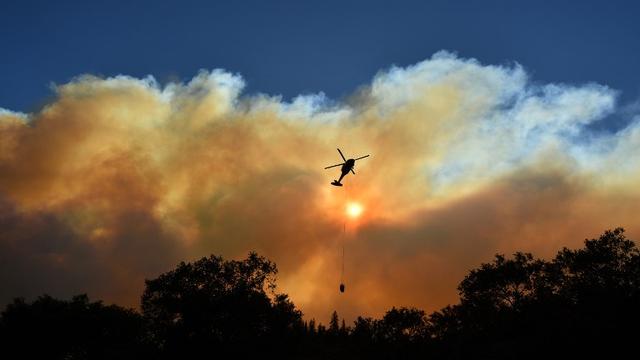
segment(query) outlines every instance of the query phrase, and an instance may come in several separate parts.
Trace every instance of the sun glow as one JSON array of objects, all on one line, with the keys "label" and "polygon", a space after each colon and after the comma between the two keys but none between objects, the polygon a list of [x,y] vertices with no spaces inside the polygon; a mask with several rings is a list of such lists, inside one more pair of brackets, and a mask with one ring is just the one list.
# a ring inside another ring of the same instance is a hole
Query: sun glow
[{"label": "sun glow", "polygon": [[359,217],[362,213],[363,212],[363,208],[361,204],[353,202],[351,202],[347,204],[346,211],[348,216],[354,219]]}]

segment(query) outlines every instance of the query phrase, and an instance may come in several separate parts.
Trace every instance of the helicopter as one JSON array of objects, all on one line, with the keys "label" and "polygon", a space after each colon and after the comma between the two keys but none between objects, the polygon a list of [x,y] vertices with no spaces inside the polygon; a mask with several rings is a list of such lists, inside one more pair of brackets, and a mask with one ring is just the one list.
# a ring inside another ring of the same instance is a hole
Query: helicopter
[{"label": "helicopter", "polygon": [[339,179],[332,182],[331,181],[331,185],[338,186],[343,186],[341,180],[351,171],[355,176],[355,173],[353,169],[355,165],[355,161],[358,160],[363,159],[371,155],[367,155],[353,159],[346,159],[339,148],[337,150],[344,161],[343,163],[338,164],[325,167],[325,169],[328,169],[339,166],[342,166],[341,171],[341,175]]}]

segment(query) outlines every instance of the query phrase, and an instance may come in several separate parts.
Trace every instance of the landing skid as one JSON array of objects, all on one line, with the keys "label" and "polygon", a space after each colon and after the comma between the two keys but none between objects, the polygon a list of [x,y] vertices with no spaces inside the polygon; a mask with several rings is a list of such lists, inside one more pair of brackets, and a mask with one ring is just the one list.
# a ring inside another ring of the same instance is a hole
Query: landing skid
[{"label": "landing skid", "polygon": [[342,186],[344,185],[336,180],[335,179],[332,183],[331,181],[331,185],[338,186]]}]

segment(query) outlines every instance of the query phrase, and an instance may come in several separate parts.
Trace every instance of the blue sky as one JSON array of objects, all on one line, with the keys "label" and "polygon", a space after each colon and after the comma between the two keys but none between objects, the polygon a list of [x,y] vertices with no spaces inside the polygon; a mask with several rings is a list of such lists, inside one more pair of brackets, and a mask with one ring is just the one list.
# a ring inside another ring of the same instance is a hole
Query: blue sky
[{"label": "blue sky", "polygon": [[289,99],[299,94],[323,92],[331,98],[338,99],[351,93],[359,86],[368,83],[376,72],[394,65],[404,66],[416,63],[443,49],[490,64],[521,63],[535,81],[577,84],[596,82],[619,90],[621,103],[635,101],[640,94],[637,67],[640,62],[640,5],[632,1],[460,1],[160,1],[24,1],[3,1],[0,5],[0,41],[3,50],[0,59],[0,107],[18,111],[31,111],[44,103],[51,94],[48,84],[66,82],[73,77],[85,73],[107,76],[125,74],[139,77],[151,74],[161,82],[190,79],[201,69],[223,68],[246,78],[248,93],[280,94]]}]

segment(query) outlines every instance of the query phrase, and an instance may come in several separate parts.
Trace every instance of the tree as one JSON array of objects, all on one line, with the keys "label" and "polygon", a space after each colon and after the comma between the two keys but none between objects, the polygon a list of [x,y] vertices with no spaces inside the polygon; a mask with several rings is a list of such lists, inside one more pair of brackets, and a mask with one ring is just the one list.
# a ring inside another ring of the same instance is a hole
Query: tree
[{"label": "tree", "polygon": [[309,334],[314,335],[316,334],[316,328],[315,319],[310,319],[308,323],[308,330]]},{"label": "tree", "polygon": [[527,349],[526,358],[545,357],[550,349],[557,356],[574,358],[597,355],[609,358],[622,351],[632,342],[635,326],[640,320],[640,279],[639,275],[640,254],[634,243],[625,238],[623,228],[605,231],[598,239],[585,240],[584,248],[573,250],[563,249],[550,261],[535,259],[531,254],[517,253],[511,259],[497,254],[494,261],[471,271],[459,285],[460,303],[436,312],[429,317],[427,329],[431,339],[436,341],[437,356],[508,358],[521,349]]},{"label": "tree", "polygon": [[277,272],[276,265],[255,253],[250,253],[246,260],[238,261],[225,261],[222,257],[211,256],[192,263],[180,263],[175,270],[162,274],[156,279],[146,281],[146,288],[142,297],[142,312],[150,327],[154,341],[160,349],[170,356],[203,353],[214,347],[218,351],[257,351],[262,346],[274,347],[293,333],[294,327],[301,325],[301,312],[295,308],[286,295],[275,293],[275,276]]},{"label": "tree", "polygon": [[106,306],[99,302],[90,302],[87,295],[76,295],[69,301],[55,299],[45,294],[31,303],[19,298],[10,303],[3,312],[0,321],[0,337],[3,343],[4,354],[18,354],[24,358],[80,359],[129,359],[150,357],[151,349],[144,341],[144,328],[141,316],[132,310],[113,305]]},{"label": "tree", "polygon": [[496,255],[494,262],[481,265],[479,269],[471,270],[461,283],[458,288],[460,294],[461,302],[468,306],[491,312],[505,308],[516,308],[529,299],[536,291],[537,279],[544,264],[543,260],[535,260],[531,254],[517,252],[512,259],[507,259],[502,255]]},{"label": "tree", "polygon": [[393,307],[391,310],[387,311],[381,320],[377,324],[379,334],[378,336],[388,342],[401,344],[402,343],[419,341],[424,336],[426,323],[425,311],[414,308],[408,308],[404,307],[398,308]]},{"label": "tree", "polygon": [[565,248],[558,253],[554,260],[554,265],[562,276],[562,294],[574,301],[578,301],[582,298],[602,293],[609,296],[613,293],[632,294],[638,286],[640,278],[640,272],[637,266],[640,252],[633,242],[627,239],[622,228],[617,228],[613,230],[608,230],[597,239],[585,240],[585,245],[583,249],[572,250]]},{"label": "tree", "polygon": [[332,335],[337,336],[339,332],[339,317],[337,313],[337,311],[334,311],[331,316],[331,318],[329,324],[329,328],[328,330]]},{"label": "tree", "polygon": [[354,322],[354,326],[351,335],[357,342],[365,344],[373,341],[374,335],[374,320],[370,317],[364,318],[359,315]]}]

